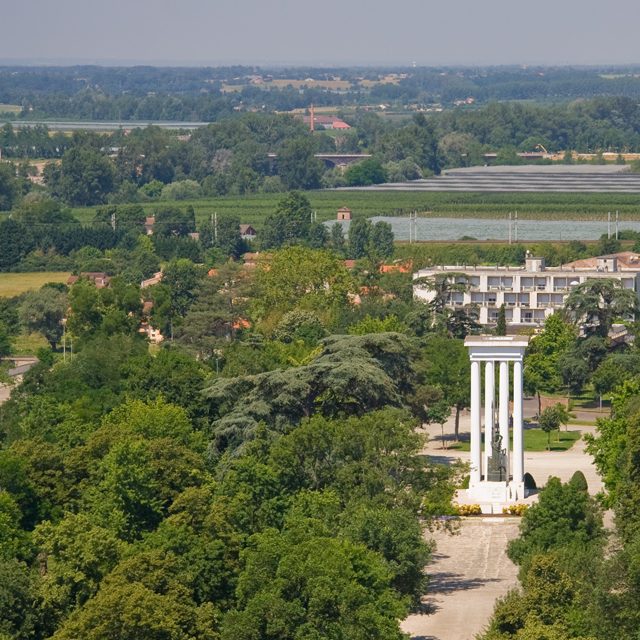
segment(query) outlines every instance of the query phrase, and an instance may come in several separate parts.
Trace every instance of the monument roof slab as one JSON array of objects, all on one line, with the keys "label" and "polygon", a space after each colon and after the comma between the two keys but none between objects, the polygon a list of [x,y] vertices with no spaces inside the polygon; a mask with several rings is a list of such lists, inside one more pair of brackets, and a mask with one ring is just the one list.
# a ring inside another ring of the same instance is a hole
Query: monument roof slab
[{"label": "monument roof slab", "polygon": [[465,340],[465,345],[469,350],[470,357],[471,361],[522,361],[527,346],[529,342],[529,336],[500,336],[481,335],[477,336],[468,336]]}]

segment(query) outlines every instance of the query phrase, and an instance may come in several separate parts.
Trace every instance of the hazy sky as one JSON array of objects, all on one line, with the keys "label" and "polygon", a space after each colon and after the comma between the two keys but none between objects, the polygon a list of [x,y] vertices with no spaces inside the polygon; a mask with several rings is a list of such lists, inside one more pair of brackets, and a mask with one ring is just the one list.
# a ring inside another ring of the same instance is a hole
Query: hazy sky
[{"label": "hazy sky", "polygon": [[361,0],[179,0],[0,0],[0,59],[47,62],[128,62],[220,64],[229,63],[278,64],[408,64],[414,61],[419,65],[552,63],[557,64],[640,63],[640,2],[636,0]]}]

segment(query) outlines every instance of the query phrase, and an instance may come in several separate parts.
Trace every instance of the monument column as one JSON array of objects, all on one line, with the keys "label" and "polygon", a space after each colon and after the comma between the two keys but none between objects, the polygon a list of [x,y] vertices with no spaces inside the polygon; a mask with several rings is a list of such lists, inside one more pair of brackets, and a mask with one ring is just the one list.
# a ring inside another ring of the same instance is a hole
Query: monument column
[{"label": "monument column", "polygon": [[484,426],[484,458],[483,462],[484,478],[487,481],[488,459],[491,455],[492,434],[494,422],[495,377],[494,360],[487,360],[485,366],[485,404],[484,409],[485,413]]},{"label": "monument column", "polygon": [[[469,350],[471,368],[470,373],[471,420],[470,429],[471,437],[469,490],[460,490],[463,499],[480,505],[482,513],[502,513],[505,505],[522,500],[527,496],[524,486],[523,416],[523,359],[529,340],[528,336],[498,336],[480,335],[466,337],[465,345]],[[509,388],[511,374],[513,385],[513,435],[509,432],[510,397]],[[501,435],[500,452],[496,448],[497,442],[492,440],[494,435]],[[482,419],[481,395],[484,395],[484,418]],[[485,446],[481,445],[483,422]],[[482,379],[482,363],[484,363],[484,393]],[[514,365],[513,375],[509,371],[512,361]],[[499,387],[496,391],[496,376]],[[493,450],[496,446],[495,456]]]},{"label": "monument column", "polygon": [[470,487],[481,481],[482,466],[481,463],[482,454],[481,431],[481,387],[480,362],[476,361],[471,361],[471,413],[470,417],[471,421],[470,429],[471,441],[470,439],[471,454]]},{"label": "monument column", "polygon": [[514,392],[513,409],[513,482],[517,484],[523,482],[524,457],[523,450],[523,420],[522,416],[523,410],[523,383],[522,360],[514,360],[513,388]]},{"label": "monument column", "polygon": [[507,482],[509,478],[509,460],[510,456],[509,435],[509,362],[505,360],[501,360],[499,370],[499,432],[502,439],[502,448],[506,451],[505,460],[505,471]]}]

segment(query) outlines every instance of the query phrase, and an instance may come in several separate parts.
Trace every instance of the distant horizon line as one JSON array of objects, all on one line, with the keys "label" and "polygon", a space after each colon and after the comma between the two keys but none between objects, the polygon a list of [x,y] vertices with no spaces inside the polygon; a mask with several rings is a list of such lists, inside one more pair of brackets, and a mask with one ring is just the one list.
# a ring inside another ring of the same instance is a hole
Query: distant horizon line
[{"label": "distant horizon line", "polygon": [[640,68],[640,62],[543,62],[537,61],[523,62],[486,62],[482,63],[450,62],[419,63],[415,61],[404,62],[378,61],[268,61],[259,62],[239,61],[167,60],[157,59],[149,60],[126,58],[119,59],[113,58],[82,59],[76,58],[22,58],[0,57],[0,66],[51,67],[77,67],[92,66],[105,67],[212,68],[240,66],[266,69],[273,68],[329,68],[334,69],[361,68],[418,69],[441,68],[548,68],[576,68],[591,69],[608,68],[631,69]]}]

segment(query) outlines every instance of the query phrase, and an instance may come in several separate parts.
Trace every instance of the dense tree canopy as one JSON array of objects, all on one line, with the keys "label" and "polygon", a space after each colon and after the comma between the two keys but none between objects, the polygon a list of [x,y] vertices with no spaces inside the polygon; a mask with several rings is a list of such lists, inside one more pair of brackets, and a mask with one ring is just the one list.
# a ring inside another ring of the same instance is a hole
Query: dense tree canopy
[{"label": "dense tree canopy", "polygon": [[588,333],[593,333],[602,337],[606,337],[614,320],[632,317],[638,310],[638,301],[633,291],[623,288],[620,281],[613,279],[589,279],[573,288],[567,299],[565,307],[568,317],[573,321],[582,325]]},{"label": "dense tree canopy", "polygon": [[55,349],[63,334],[63,321],[67,308],[67,295],[52,287],[45,287],[40,291],[27,294],[20,309],[21,321],[31,331],[40,331],[50,343],[51,347]]},{"label": "dense tree canopy", "polygon": [[[640,149],[639,80],[629,76],[627,85],[593,70],[457,70],[404,70],[393,83],[382,81],[377,70],[341,69],[351,87],[342,91],[245,83],[257,69],[86,69],[0,70],[0,104],[21,104],[21,118],[54,115],[99,119],[154,118],[214,121],[188,134],[153,126],[128,132],[56,134],[43,127],[0,129],[1,152],[17,162],[0,164],[0,209],[11,209],[11,217],[0,220],[0,270],[72,272],[79,280],[0,300],[0,356],[42,336],[39,360],[0,408],[0,636],[17,640],[74,639],[197,640],[403,637],[398,624],[429,588],[424,571],[432,551],[423,534],[436,515],[451,514],[458,468],[443,468],[424,455],[418,422],[442,424],[454,410],[456,420],[469,403],[469,361],[461,339],[478,328],[474,309],[449,309],[451,296],[469,287],[459,273],[426,282],[436,296],[428,307],[413,299],[411,273],[389,263],[394,254],[393,230],[355,210],[346,241],[342,226],[325,227],[305,193],[284,192],[249,245],[239,237],[244,208],[220,217],[211,203],[193,199],[421,178],[447,167],[482,163],[484,152],[496,152],[496,162],[521,162],[516,152],[545,147],[589,151]],[[525,359],[525,384],[530,393],[586,392],[612,398],[612,415],[600,421],[587,446],[606,485],[600,503],[589,496],[584,476],[565,484],[552,478],[522,518],[520,536],[508,548],[520,568],[521,587],[499,602],[486,640],[554,638],[635,640],[638,628],[639,434],[637,348],[608,339],[612,323],[638,311],[630,293],[605,278],[573,288],[566,309],[570,325],[554,314],[531,343]],[[486,245],[396,247],[402,258],[435,263],[519,263],[526,247]],[[339,112],[351,129],[309,132],[300,115],[268,113],[272,110],[304,109],[311,103],[336,107],[377,104],[407,117],[380,117],[368,109]],[[544,243],[540,251],[554,264],[620,248],[617,240],[603,240],[597,245]],[[315,155],[319,152],[368,153],[371,158],[346,169],[326,167]],[[555,406],[540,412],[540,427],[553,430],[569,417]],[[616,528],[606,546],[599,503],[614,509]],[[25,159],[50,159],[40,186]],[[165,341],[150,346],[143,332],[159,329]],[[475,96],[476,108],[453,108],[454,101]],[[596,96],[604,96],[563,105],[558,96]],[[109,286],[96,287],[91,272],[108,274]],[[544,106],[522,101],[538,95],[554,97]],[[63,353],[59,343],[64,330],[74,347]],[[288,70],[303,83],[312,70]],[[631,97],[605,97],[625,85]],[[68,208],[99,204],[91,213]],[[150,215],[156,216],[151,236],[146,235]],[[261,252],[240,261],[250,246]],[[505,97],[520,102],[484,104]]]},{"label": "dense tree canopy", "polygon": [[104,202],[108,193],[112,191],[114,184],[114,169],[110,161],[97,151],[89,148],[75,147],[64,154],[60,165],[48,165],[46,176],[47,183],[52,193],[73,205],[92,205]]}]

